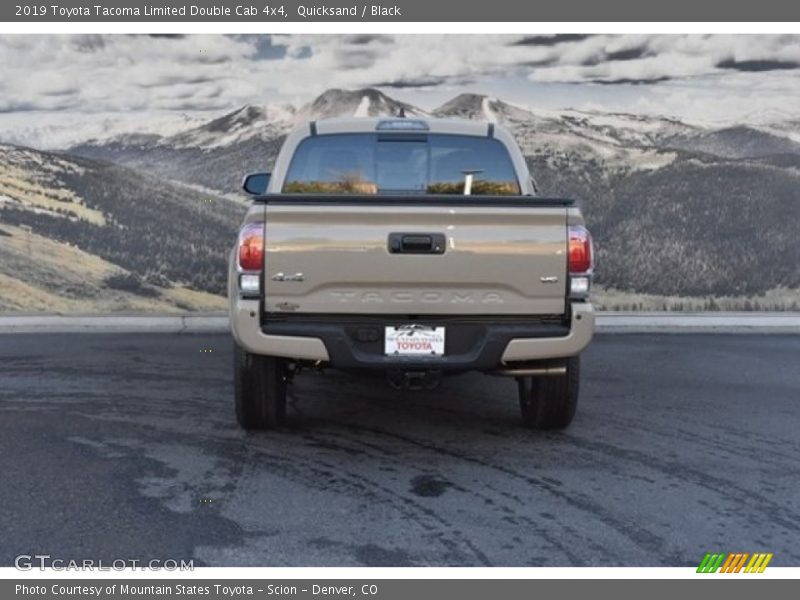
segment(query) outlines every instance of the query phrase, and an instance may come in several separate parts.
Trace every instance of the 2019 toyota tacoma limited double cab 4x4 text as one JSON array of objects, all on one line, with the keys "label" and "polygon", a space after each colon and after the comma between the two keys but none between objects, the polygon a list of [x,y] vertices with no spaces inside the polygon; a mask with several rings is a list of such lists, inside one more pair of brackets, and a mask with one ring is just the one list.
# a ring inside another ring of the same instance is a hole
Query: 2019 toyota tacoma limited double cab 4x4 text
[{"label": "2019 toyota tacoma limited double cab 4x4 text", "polygon": [[229,281],[230,323],[237,346],[235,354],[235,403],[238,422],[247,430],[279,427],[285,416],[287,384],[304,368],[333,368],[357,374],[385,373],[390,385],[401,388],[434,388],[442,376],[473,370],[516,378],[523,423],[533,428],[564,428],[571,423],[578,399],[579,354],[592,339],[595,316],[588,300],[593,264],[592,242],[579,210],[570,200],[539,197],[519,148],[508,131],[493,124],[454,120],[395,118],[326,119],[298,126],[289,134],[271,172],[246,176],[244,189],[255,195],[230,258]]}]

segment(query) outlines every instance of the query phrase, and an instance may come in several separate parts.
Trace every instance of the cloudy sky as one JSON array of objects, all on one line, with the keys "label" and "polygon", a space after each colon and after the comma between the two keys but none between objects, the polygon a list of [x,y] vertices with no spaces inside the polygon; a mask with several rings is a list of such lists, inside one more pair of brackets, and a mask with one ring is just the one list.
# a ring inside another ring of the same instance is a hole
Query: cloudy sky
[{"label": "cloudy sky", "polygon": [[230,110],[246,103],[304,103],[326,89],[375,86],[392,95],[429,110],[462,91],[485,93],[535,108],[570,108],[662,114],[690,120],[743,121],[769,119],[776,115],[800,116],[800,36],[738,35],[438,35],[144,36],[56,36],[0,35],[0,133],[52,123],[83,122],[87,116],[140,120],[144,113],[152,116],[210,114]]}]

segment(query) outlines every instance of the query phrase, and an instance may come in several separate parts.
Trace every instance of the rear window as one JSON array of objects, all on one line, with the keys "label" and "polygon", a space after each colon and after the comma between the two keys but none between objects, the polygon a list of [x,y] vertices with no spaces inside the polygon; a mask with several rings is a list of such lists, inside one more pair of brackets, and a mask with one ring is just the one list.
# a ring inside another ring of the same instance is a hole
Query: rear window
[{"label": "rear window", "polygon": [[467,185],[471,194],[494,195],[519,195],[520,187],[508,151],[502,143],[494,138],[445,134],[379,133],[335,134],[313,136],[303,140],[294,153],[282,191],[288,193],[387,194],[463,194]]}]

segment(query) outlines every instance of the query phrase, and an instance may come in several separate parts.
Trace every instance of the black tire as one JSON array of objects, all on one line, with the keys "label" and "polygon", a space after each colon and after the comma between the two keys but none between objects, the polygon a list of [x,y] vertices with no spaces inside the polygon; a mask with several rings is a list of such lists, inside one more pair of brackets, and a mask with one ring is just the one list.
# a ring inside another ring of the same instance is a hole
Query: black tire
[{"label": "black tire", "polygon": [[251,354],[235,345],[234,352],[234,371],[235,409],[238,425],[247,430],[255,430],[274,429],[284,423],[286,410],[286,365],[285,360],[273,357]]},{"label": "black tire", "polygon": [[576,356],[565,360],[566,371],[564,375],[534,377],[530,376],[517,378],[520,405],[522,420],[525,427],[535,429],[564,429],[570,425],[576,412],[579,388],[580,358]]}]

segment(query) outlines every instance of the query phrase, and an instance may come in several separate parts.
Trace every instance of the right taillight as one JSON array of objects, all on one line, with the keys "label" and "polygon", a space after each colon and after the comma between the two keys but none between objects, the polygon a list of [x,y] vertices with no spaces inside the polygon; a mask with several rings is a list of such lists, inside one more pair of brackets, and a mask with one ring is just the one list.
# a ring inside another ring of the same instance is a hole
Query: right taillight
[{"label": "right taillight", "polygon": [[592,242],[590,232],[583,226],[581,225],[569,226],[569,272],[572,274],[581,274],[590,272],[593,264],[592,247]]},{"label": "right taillight", "polygon": [[586,298],[589,293],[593,264],[593,254],[592,239],[588,230],[583,225],[574,225],[569,227],[568,250],[568,268],[570,279],[570,296],[574,298]]},{"label": "right taillight", "polygon": [[238,254],[238,262],[241,270],[248,271],[259,271],[263,269],[264,255],[264,229],[262,224],[251,223],[243,227],[239,235]]}]

